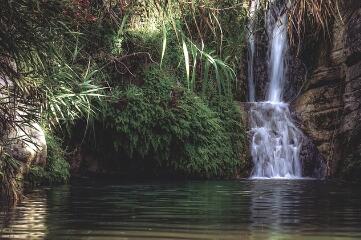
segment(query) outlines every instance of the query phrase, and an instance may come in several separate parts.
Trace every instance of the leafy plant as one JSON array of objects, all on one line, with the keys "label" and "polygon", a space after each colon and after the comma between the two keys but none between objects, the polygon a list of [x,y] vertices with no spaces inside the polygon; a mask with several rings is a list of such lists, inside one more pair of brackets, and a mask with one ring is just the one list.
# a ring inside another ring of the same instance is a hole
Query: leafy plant
[{"label": "leafy plant", "polygon": [[19,173],[21,165],[20,163],[8,154],[4,152],[2,152],[0,156],[0,187],[1,185],[0,192],[0,200],[6,200],[16,202],[19,198],[20,187],[17,180],[17,176]]},{"label": "leafy plant", "polygon": [[[233,98],[237,82],[237,71],[243,51],[242,33],[228,22],[235,20],[241,27],[245,20],[245,12],[241,0],[157,1],[80,1],[76,0],[58,1],[5,1],[0,11],[0,76],[12,83],[3,87],[6,92],[4,101],[14,103],[11,108],[0,103],[0,121],[21,126],[27,122],[42,120],[53,129],[65,126],[68,130],[76,123],[90,122],[93,117],[111,132],[115,151],[127,154],[130,162],[136,159],[155,161],[154,166],[188,175],[198,175],[207,177],[231,175],[239,165],[240,138],[235,135],[242,132],[234,106]],[[52,183],[65,181],[69,178],[68,166],[59,140],[47,135],[49,150],[48,164],[44,167],[32,167],[29,177],[33,182]],[[14,121],[17,109],[24,113],[24,121]]]},{"label": "leafy plant", "polygon": [[57,184],[66,183],[70,176],[69,168],[70,168],[69,164],[66,159],[66,153],[63,149],[63,147],[61,143],[61,139],[52,134],[48,132],[46,135],[47,147],[47,162],[45,167],[37,166],[32,166],[30,169],[26,179],[31,185],[48,184]]},{"label": "leafy plant", "polygon": [[[212,1],[202,1],[198,3],[192,2],[190,3],[184,2],[176,4],[172,2],[163,8],[163,15],[165,16],[163,24],[163,36],[162,61],[166,52],[168,40],[167,36],[173,33],[176,37],[183,54],[183,61],[185,68],[185,72],[186,86],[193,91],[205,93],[207,88],[212,87],[216,87],[219,95],[224,95],[231,96],[237,85],[237,77],[235,71],[236,64],[229,61],[233,55],[224,55],[222,51],[224,47],[224,33],[219,12],[227,9],[238,8],[238,4],[233,2],[225,3],[226,6],[217,6],[217,3]],[[211,36],[215,36],[213,42],[208,39],[205,34],[209,29],[212,33]],[[199,27],[203,22],[207,27],[201,30]],[[165,21],[172,27],[166,28]],[[192,30],[191,26],[195,26],[195,34]],[[236,46],[242,49],[241,45],[232,43]],[[196,10],[195,4],[200,7]],[[238,16],[244,16],[240,12]],[[206,50],[209,43],[208,49],[211,48],[212,50]],[[236,52],[242,53],[242,50]]]},{"label": "leafy plant", "polygon": [[157,160],[158,166],[187,175],[208,177],[232,174],[240,163],[232,148],[231,138],[218,115],[207,106],[203,100],[190,91],[177,85],[175,80],[165,71],[152,66],[144,75],[145,83],[140,87],[130,85],[127,89],[117,91],[113,104],[107,107],[104,122],[107,128],[114,132],[114,147],[116,151],[127,153],[130,159],[139,157],[145,161],[149,158]]},{"label": "leafy plant", "polygon": [[50,124],[58,126],[62,124],[72,124],[75,120],[83,118],[88,120],[95,112],[93,100],[98,100],[105,95],[102,94],[103,87],[97,86],[94,79],[98,73],[99,75],[99,69],[92,66],[89,61],[87,67],[84,69],[80,66],[75,65],[71,66],[65,63],[54,68],[51,78],[53,81],[45,83],[42,89],[43,93],[46,97],[46,100],[44,105],[45,109],[45,117],[49,122]]}]

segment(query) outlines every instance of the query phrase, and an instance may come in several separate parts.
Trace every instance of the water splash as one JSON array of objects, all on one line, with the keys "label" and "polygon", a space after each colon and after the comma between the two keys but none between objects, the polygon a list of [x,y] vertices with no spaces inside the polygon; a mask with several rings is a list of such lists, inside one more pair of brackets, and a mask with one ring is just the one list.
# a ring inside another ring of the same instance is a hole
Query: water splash
[{"label": "water splash", "polygon": [[253,104],[250,110],[251,144],[251,153],[254,165],[251,178],[281,178],[290,179],[302,177],[302,168],[299,156],[303,138],[303,134],[293,123],[288,104],[282,101],[284,86],[286,79],[287,66],[286,61],[288,52],[287,27],[287,17],[284,4],[279,5],[277,4],[272,4],[269,9],[266,18],[266,26],[269,37],[270,35],[269,47],[268,74],[270,81],[265,102],[258,102]]},{"label": "water splash", "polygon": [[302,175],[301,164],[299,158],[302,140],[302,132],[293,124],[288,104],[284,103],[262,102],[254,105],[251,109],[250,113],[251,131],[252,135],[251,144],[251,152],[254,164],[252,178],[260,178],[264,177],[269,178],[300,178]]}]

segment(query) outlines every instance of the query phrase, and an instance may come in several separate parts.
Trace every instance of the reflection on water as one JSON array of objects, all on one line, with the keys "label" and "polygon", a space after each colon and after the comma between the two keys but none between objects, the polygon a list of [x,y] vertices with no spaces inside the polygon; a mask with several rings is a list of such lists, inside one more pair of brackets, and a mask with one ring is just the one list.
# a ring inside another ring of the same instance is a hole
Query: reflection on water
[{"label": "reflection on water", "polygon": [[253,181],[226,181],[192,182],[168,184],[161,183],[147,184],[105,185],[76,185],[53,188],[31,193],[26,200],[9,214],[0,213],[0,238],[39,239],[158,239],[306,239],[361,239],[361,194],[359,186],[338,185],[334,183],[308,180],[299,181],[273,180],[255,180]]},{"label": "reflection on water", "polygon": [[46,233],[46,222],[47,210],[46,201],[47,203],[45,192],[36,191],[31,194],[30,198],[25,198],[21,205],[20,204],[17,208],[5,213],[0,213],[0,235],[1,239],[7,238],[12,239],[16,238],[25,239],[41,239],[45,237]]}]

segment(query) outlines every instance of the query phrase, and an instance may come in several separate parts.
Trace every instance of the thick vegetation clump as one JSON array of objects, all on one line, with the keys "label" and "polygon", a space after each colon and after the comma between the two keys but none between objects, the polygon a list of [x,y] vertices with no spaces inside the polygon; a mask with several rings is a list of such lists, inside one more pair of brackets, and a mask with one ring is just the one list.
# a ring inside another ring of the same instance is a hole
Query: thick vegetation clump
[{"label": "thick vegetation clump", "polygon": [[30,168],[26,181],[31,185],[52,184],[58,184],[65,183],[69,180],[70,174],[69,170],[70,166],[66,159],[66,154],[61,143],[61,140],[57,137],[50,133],[46,135],[47,149],[47,159],[46,166],[43,167],[39,166],[34,166]]},{"label": "thick vegetation clump", "polygon": [[[116,151],[126,152],[129,158],[140,157],[145,161],[149,158],[156,160],[158,165],[172,170],[181,172],[188,175],[208,177],[232,175],[241,162],[233,146],[232,140],[236,140],[235,144],[240,144],[239,139],[233,139],[229,133],[230,129],[226,129],[225,124],[221,119],[221,115],[210,109],[204,101],[193,93],[178,85],[175,79],[166,72],[153,67],[145,71],[144,82],[142,86],[129,85],[125,90],[118,90],[113,104],[108,107],[105,116],[104,122],[106,126],[115,132],[114,139],[114,147]],[[233,116],[234,126],[239,127],[233,130],[241,130],[238,116]],[[237,134],[242,135],[241,131]]]}]

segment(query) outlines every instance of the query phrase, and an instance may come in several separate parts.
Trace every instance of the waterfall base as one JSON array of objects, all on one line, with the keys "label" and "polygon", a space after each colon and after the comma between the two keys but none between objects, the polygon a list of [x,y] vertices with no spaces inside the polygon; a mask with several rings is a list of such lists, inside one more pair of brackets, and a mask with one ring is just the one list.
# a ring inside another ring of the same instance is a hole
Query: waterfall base
[{"label": "waterfall base", "polygon": [[253,104],[250,109],[250,113],[251,153],[254,165],[254,166],[251,178],[261,178],[298,179],[302,177],[302,169],[301,162],[299,158],[300,152],[302,146],[303,134],[293,123],[289,109],[288,104],[281,102],[259,102]]}]

